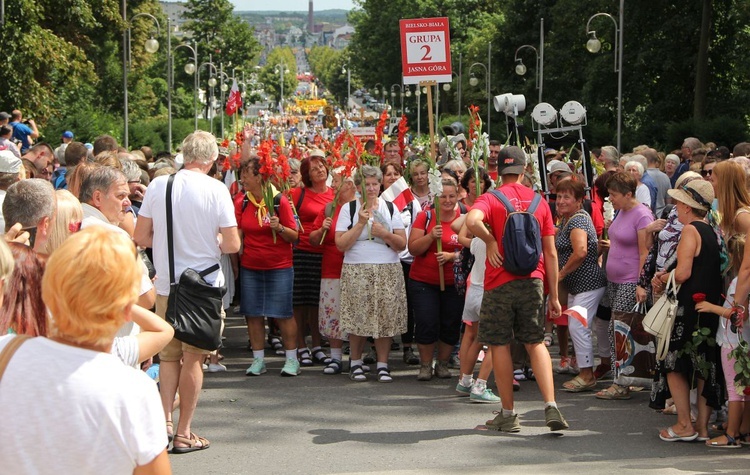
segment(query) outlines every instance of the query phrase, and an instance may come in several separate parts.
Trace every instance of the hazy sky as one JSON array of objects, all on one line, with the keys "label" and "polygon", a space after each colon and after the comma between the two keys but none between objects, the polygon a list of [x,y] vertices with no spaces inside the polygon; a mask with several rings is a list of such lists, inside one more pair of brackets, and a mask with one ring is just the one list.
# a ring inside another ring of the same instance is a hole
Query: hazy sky
[{"label": "hazy sky", "polygon": [[[273,2],[262,0],[230,0],[235,6],[235,11],[308,11],[309,0],[277,0]],[[353,0],[314,0],[314,9],[317,11],[331,9],[343,9],[350,10],[354,8]]]}]

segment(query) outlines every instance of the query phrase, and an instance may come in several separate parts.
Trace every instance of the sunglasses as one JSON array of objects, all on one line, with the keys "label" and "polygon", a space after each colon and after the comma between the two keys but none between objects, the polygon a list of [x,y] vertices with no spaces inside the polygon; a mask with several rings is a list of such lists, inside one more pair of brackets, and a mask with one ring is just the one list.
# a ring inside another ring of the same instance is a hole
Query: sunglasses
[{"label": "sunglasses", "polygon": [[705,178],[705,177],[712,176],[713,170],[713,169],[704,170],[706,169],[700,171],[701,176]]}]

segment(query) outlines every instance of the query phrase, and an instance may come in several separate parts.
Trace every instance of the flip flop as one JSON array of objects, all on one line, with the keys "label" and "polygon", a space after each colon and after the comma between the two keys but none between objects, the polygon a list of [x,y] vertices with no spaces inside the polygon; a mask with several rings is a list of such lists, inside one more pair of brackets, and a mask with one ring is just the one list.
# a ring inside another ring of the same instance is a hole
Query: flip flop
[{"label": "flip flop", "polygon": [[[200,437],[191,432],[189,437],[175,434],[172,451],[173,454],[183,454],[210,448],[210,443],[207,439]],[[189,444],[185,447],[180,447],[174,446],[174,442]]]},{"label": "flip flop", "polygon": [[741,444],[733,437],[725,433],[722,436],[726,438],[726,443],[720,443],[715,439],[719,439],[718,438],[706,441],[706,446],[716,448],[736,449],[741,448]]},{"label": "flip flop", "polygon": [[698,436],[698,431],[689,436],[678,436],[673,430],[671,426],[666,429],[668,437],[664,437],[660,432],[659,437],[662,441],[669,442],[678,442],[676,441],[690,442],[694,441]]},{"label": "flip flop", "polygon": [[563,384],[563,390],[567,392],[574,393],[589,391],[591,391],[596,388],[596,380],[589,383],[585,382],[580,376],[577,376],[572,379],[564,383]]}]

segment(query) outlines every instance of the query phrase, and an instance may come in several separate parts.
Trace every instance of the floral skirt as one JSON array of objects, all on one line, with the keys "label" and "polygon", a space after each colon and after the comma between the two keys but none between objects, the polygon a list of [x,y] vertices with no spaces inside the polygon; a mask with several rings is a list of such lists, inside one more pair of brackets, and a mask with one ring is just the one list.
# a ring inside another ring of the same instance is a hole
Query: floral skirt
[{"label": "floral skirt", "polygon": [[[701,396],[705,397],[709,407],[719,410],[726,397],[726,388],[721,364],[729,364],[721,359],[721,349],[715,341],[716,332],[718,324],[715,317],[711,316],[704,317],[704,321],[699,320],[698,314],[693,312],[686,312],[683,306],[679,306],[669,344],[669,349],[666,359],[658,363],[657,372],[652,388],[650,407],[663,410],[666,399],[671,396],[666,379],[666,375],[671,372],[681,373],[686,379],[690,387],[694,388],[698,379],[704,380]],[[714,340],[711,345],[705,340],[691,350],[686,350],[686,345],[694,339],[693,333],[699,328],[707,328],[710,332],[708,336]]]},{"label": "floral skirt", "polygon": [[385,264],[344,264],[342,268],[341,281],[340,324],[342,332],[362,336],[370,336],[374,338],[391,337],[406,332],[407,313],[405,287],[401,263]]},{"label": "floral skirt", "polygon": [[347,340],[349,336],[341,331],[340,320],[340,297],[341,299],[340,279],[322,279],[321,284],[319,309],[318,313],[319,331],[325,337],[331,339]]}]

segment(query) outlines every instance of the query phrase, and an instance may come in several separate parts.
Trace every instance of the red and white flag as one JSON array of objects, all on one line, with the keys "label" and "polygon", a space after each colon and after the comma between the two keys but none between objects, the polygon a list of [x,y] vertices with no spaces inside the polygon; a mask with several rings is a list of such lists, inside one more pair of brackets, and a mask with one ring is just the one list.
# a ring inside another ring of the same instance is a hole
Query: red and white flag
[{"label": "red and white flag", "polygon": [[237,112],[242,106],[242,100],[241,96],[236,79],[234,79],[226,105],[226,114],[231,116]]},{"label": "red and white flag", "polygon": [[407,204],[413,201],[414,197],[405,179],[401,177],[380,195],[382,198],[393,203],[400,212],[405,208]]},{"label": "red and white flag", "polygon": [[587,308],[577,305],[563,311],[562,314],[575,319],[580,322],[583,327],[588,327],[587,312]]}]

